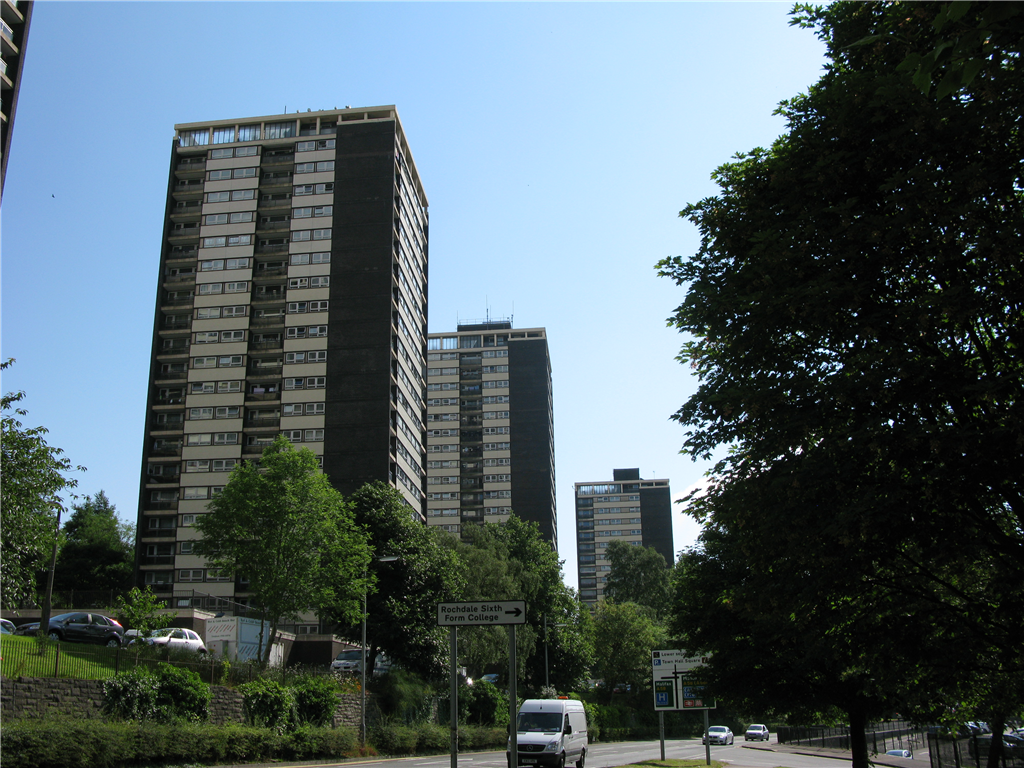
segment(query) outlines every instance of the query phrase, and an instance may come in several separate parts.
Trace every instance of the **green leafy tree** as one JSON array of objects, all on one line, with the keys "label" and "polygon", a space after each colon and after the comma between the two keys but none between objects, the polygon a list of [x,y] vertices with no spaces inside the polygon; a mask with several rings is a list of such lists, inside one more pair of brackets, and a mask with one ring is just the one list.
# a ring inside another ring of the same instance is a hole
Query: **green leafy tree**
[{"label": "green leafy tree", "polygon": [[637,547],[616,540],[607,547],[606,556],[611,566],[604,591],[605,596],[619,602],[631,602],[651,608],[659,618],[666,616],[672,602],[671,572],[663,555],[653,547]]},{"label": "green leafy tree", "polygon": [[58,557],[54,580],[54,590],[125,590],[132,584],[134,565],[134,526],[123,523],[118,519],[116,510],[101,489],[95,496],[85,496],[81,502],[72,505],[72,513],[62,530],[64,540]]},{"label": "green leafy tree", "polygon": [[602,679],[605,698],[610,701],[614,690],[627,688],[633,697],[639,697],[650,691],[652,680],[652,650],[667,648],[668,637],[664,626],[656,620],[651,609],[632,603],[618,603],[606,599],[598,604],[594,617],[595,651],[595,674]]},{"label": "green leafy tree", "polygon": [[148,635],[151,631],[169,626],[173,619],[173,614],[169,613],[160,614],[160,610],[166,608],[165,603],[153,592],[151,587],[147,586],[144,591],[135,586],[124,595],[118,595],[115,600],[118,615],[127,629],[136,629],[144,636]]},{"label": "green leafy tree", "polygon": [[[592,629],[589,613],[580,602],[575,592],[564,585],[560,560],[549,543],[543,540],[536,523],[527,522],[513,514],[506,523],[480,526],[466,532],[467,541],[460,545],[459,552],[473,576],[464,593],[464,600],[525,600],[527,607],[527,623],[517,626],[516,639],[520,679],[528,689],[537,693],[549,678],[552,686],[565,690],[578,690],[585,684],[593,657]],[[508,646],[507,627],[478,627],[460,636],[460,656],[477,676],[488,668],[507,668]],[[544,623],[548,627],[547,662],[545,666]]]},{"label": "green leafy tree", "polygon": [[[259,467],[247,461],[234,470],[222,493],[210,501],[207,514],[197,517],[196,527],[202,537],[196,544],[195,551],[206,558],[210,566],[248,578],[249,601],[262,620],[260,642],[265,649],[262,664],[267,665],[279,623],[311,611],[356,619],[359,613],[369,552],[362,528],[355,523],[350,507],[319,471],[316,456],[307,449],[297,451],[281,436],[263,451]],[[265,638],[263,626],[269,626],[269,638]]]},{"label": "green leafy tree", "polygon": [[[84,471],[84,467],[72,465],[61,449],[48,445],[44,437],[48,431],[43,427],[25,428],[18,418],[28,413],[17,405],[25,396],[24,392],[5,393],[0,400],[2,434],[0,440],[0,525],[3,533],[0,543],[0,586],[3,607],[16,609],[22,601],[33,597],[35,576],[38,571],[48,567],[56,533],[56,516],[64,510],[62,495],[77,487],[77,480],[67,475],[74,471]],[[10,359],[0,364],[0,370],[7,370],[14,361]]]},{"label": "green leafy tree", "polygon": [[[366,625],[368,670],[379,652],[407,670],[431,679],[441,677],[447,668],[448,649],[447,630],[436,626],[436,603],[456,600],[465,585],[465,576],[461,562],[455,553],[451,535],[439,529],[422,525],[397,490],[383,482],[366,484],[350,497],[355,524],[366,530],[373,555],[369,562],[369,574],[375,586],[367,595]],[[339,633],[356,643],[361,642],[361,627],[358,614],[336,617],[341,625]]]},{"label": "green leafy tree", "polygon": [[[1024,361],[1021,356],[1023,195],[1021,115],[1024,93],[1021,62],[1024,16],[1016,11],[994,20],[991,3],[840,4],[799,10],[793,22],[816,28],[830,57],[823,78],[806,93],[780,105],[789,130],[768,149],[755,149],[714,172],[721,192],[680,212],[700,229],[701,247],[694,257],[665,259],[658,268],[688,291],[669,323],[692,337],[679,355],[701,378],[699,390],[674,416],[688,431],[683,450],[705,459],[727,445],[732,451],[715,467],[713,487],[691,509],[709,528],[703,551],[683,572],[697,583],[680,586],[680,617],[716,610],[741,624],[749,638],[771,636],[795,649],[784,657],[808,659],[789,676],[793,687],[815,695],[816,707],[843,706],[854,729],[854,766],[867,766],[864,717],[897,701],[989,713],[997,726],[1005,717],[1006,702],[1020,701],[1024,578],[1024,475],[1020,470]],[[712,633],[688,623],[693,651],[718,653],[732,647],[729,621]],[[720,694],[756,695],[718,667]],[[752,642],[746,655],[734,648],[729,663],[757,664]],[[966,28],[987,30],[961,50],[958,35]],[[762,701],[778,690],[770,675],[763,675]],[[755,609],[770,610],[770,627],[750,615]]]}]

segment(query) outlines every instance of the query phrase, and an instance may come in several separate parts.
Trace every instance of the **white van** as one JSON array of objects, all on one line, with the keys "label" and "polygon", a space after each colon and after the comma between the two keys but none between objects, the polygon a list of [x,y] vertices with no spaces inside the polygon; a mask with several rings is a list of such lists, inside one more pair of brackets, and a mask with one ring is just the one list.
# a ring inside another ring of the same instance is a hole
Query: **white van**
[{"label": "white van", "polygon": [[[567,699],[532,699],[522,702],[517,719],[518,766],[543,766],[562,768],[568,763],[575,763],[576,768],[584,768],[587,752],[589,748],[587,721],[583,704],[579,701]],[[509,768],[512,768],[510,739],[506,751]]]}]

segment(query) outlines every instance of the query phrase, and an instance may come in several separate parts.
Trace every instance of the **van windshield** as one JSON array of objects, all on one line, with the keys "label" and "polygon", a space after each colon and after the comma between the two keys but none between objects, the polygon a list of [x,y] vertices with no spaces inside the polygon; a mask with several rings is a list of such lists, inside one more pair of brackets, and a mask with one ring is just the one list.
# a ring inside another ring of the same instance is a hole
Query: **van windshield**
[{"label": "van windshield", "polygon": [[517,720],[517,732],[560,732],[562,723],[562,714],[558,712],[527,712],[525,713],[520,713]]}]

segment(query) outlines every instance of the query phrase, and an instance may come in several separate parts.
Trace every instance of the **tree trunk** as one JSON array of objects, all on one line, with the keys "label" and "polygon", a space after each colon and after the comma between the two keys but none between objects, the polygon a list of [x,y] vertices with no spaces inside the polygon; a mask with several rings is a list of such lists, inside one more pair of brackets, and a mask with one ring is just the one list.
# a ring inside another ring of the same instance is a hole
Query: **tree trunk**
[{"label": "tree trunk", "polygon": [[[273,649],[273,645],[276,639],[278,622],[276,617],[271,624],[269,635],[269,639],[267,643],[261,666],[265,670],[269,665],[270,657]],[[263,630],[261,625],[261,635]]]},{"label": "tree trunk", "polygon": [[1005,714],[1001,713],[994,713],[990,724],[992,732],[992,737],[990,745],[990,749],[987,760],[987,768],[1000,768],[1003,752],[1003,741],[1002,736],[1005,730]]},{"label": "tree trunk", "polygon": [[850,733],[850,743],[852,755],[852,768],[869,768],[868,751],[866,737],[867,718],[865,708],[854,704],[848,710]]}]

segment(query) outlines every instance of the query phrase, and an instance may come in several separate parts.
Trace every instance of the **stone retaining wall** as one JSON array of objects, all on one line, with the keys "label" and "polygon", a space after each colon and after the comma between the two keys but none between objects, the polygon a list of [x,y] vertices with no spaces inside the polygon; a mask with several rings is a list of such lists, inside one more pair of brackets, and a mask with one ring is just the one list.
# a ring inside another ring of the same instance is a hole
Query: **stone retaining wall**
[{"label": "stone retaining wall", "polygon": [[[30,718],[61,715],[84,719],[102,717],[103,681],[62,678],[34,678],[20,677],[13,679],[4,678],[0,684],[0,718]],[[235,689],[213,684],[211,688],[210,723],[217,724],[235,722],[244,723],[243,696]],[[360,697],[356,694],[338,694],[339,701],[333,719],[333,727],[344,725],[358,729],[360,725]]]}]

